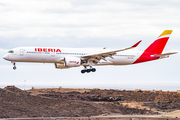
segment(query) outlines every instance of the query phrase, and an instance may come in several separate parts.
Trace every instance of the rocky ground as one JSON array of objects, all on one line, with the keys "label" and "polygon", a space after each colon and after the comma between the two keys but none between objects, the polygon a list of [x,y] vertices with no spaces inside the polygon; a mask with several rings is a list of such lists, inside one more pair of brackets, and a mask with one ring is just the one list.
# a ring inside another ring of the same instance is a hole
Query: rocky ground
[{"label": "rocky ground", "polygon": [[[42,117],[86,117],[102,115],[118,114],[127,115],[156,115],[160,114],[159,111],[172,111],[180,109],[180,94],[154,93],[146,93],[130,91],[109,90],[89,89],[62,89],[64,88],[58,89],[35,89],[24,91],[13,86],[9,86],[2,89],[0,89],[0,118],[11,118]],[[129,103],[138,103],[134,106],[129,106]]]}]

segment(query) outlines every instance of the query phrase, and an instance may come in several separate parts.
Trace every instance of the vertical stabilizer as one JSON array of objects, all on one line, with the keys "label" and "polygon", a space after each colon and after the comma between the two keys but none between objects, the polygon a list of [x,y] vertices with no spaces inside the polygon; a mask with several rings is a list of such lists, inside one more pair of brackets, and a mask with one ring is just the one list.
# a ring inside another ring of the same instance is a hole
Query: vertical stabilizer
[{"label": "vertical stabilizer", "polygon": [[144,52],[146,52],[154,54],[161,54],[164,49],[165,46],[172,32],[172,30],[165,30],[158,38],[158,39],[153,42]]},{"label": "vertical stabilizer", "polygon": [[159,57],[150,57],[153,55],[158,55],[162,53],[170,36],[172,32],[172,30],[165,30],[158,38],[158,39],[153,42],[144,52],[135,62],[136,63],[144,62],[154,60],[159,59]]}]

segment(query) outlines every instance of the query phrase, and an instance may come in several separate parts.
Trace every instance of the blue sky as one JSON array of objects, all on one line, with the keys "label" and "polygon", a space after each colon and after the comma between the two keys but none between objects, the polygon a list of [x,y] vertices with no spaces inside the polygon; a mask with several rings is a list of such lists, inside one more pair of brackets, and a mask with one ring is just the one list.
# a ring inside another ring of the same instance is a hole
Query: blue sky
[{"label": "blue sky", "polygon": [[141,44],[134,50],[140,50],[142,51],[148,47],[164,30],[168,29],[173,30],[173,32],[164,51],[165,52],[180,51],[180,39],[179,35],[180,29],[180,1],[174,0],[150,0],[146,1],[142,0],[110,0],[92,0],[88,1],[80,0],[15,0],[17,1],[7,0],[6,1],[0,0],[0,57],[0,85],[4,86],[9,85],[23,85],[26,79],[26,85],[59,86],[88,87],[86,86],[97,87],[107,86],[110,88],[134,85],[147,84],[162,85],[175,84],[180,87],[179,77],[180,65],[179,63],[180,59],[180,54],[173,55],[169,58],[135,65],[123,66],[110,66],[96,67],[97,71],[96,73],[84,74],[79,73],[83,67],[75,68],[64,70],[55,69],[54,64],[28,63],[17,63],[18,70],[14,71],[11,63],[2,59],[2,56],[11,48],[23,46],[37,46],[83,48],[101,48],[105,47],[113,49],[116,49],[128,47],[140,40],[143,40]]}]

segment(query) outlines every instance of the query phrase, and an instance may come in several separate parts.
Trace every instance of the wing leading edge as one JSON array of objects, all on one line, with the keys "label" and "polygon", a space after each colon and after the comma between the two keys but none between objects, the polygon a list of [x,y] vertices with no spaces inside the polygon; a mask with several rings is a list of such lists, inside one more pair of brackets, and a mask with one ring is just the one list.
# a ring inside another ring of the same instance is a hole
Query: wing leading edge
[{"label": "wing leading edge", "polygon": [[127,50],[132,49],[138,46],[142,40],[141,40],[132,46],[127,48],[116,50],[110,51],[99,53],[91,54],[82,56],[80,57],[84,60],[93,61],[96,63],[100,60],[102,59],[106,61],[106,59],[104,58],[109,57],[113,59],[115,59],[111,56],[114,55],[118,52],[124,51]]}]

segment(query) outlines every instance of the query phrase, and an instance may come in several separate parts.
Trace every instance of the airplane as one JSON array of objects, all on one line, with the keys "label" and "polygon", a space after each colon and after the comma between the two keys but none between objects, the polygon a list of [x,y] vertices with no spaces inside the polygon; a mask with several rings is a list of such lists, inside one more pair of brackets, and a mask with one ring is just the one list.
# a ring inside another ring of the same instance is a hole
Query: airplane
[{"label": "airplane", "polygon": [[60,69],[67,69],[73,67],[85,66],[84,67],[84,69],[80,71],[82,72],[80,73],[91,72],[95,72],[96,70],[93,66],[114,65],[127,65],[134,64],[156,60],[169,57],[169,55],[175,54],[178,52],[163,53],[162,55],[163,49],[164,49],[169,38],[172,32],[172,30],[165,30],[149,47],[142,52],[133,52],[129,50],[132,49],[138,46],[141,41],[141,40],[135,44],[133,46],[122,49],[114,50],[103,49],[99,49],[71,48],[66,48],[44,47],[19,47],[9,50],[8,53],[3,56],[3,59],[7,60],[12,62],[14,66],[13,69],[16,70],[16,62],[26,62],[45,63],[53,63],[55,64],[55,68]]}]

